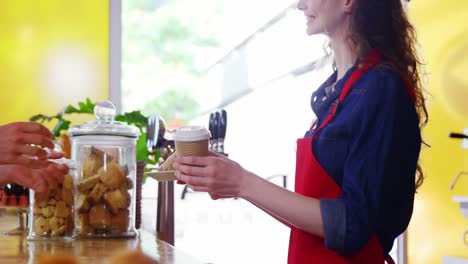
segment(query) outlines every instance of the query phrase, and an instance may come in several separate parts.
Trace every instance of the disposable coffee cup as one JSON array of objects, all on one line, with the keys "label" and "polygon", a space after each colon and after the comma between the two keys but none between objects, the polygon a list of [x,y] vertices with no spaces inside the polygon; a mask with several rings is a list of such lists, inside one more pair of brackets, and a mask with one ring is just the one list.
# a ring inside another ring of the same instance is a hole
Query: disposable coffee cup
[{"label": "disposable coffee cup", "polygon": [[[201,126],[185,126],[177,129],[173,137],[175,143],[175,147],[178,156],[208,156],[208,150],[209,140],[211,136],[210,132],[205,128]],[[178,183],[183,184],[185,183],[181,181],[177,181]]]},{"label": "disposable coffee cup", "polygon": [[179,156],[208,156],[208,147],[210,136],[210,132],[202,126],[185,126],[177,129],[172,139],[175,141],[175,147],[177,152]]}]

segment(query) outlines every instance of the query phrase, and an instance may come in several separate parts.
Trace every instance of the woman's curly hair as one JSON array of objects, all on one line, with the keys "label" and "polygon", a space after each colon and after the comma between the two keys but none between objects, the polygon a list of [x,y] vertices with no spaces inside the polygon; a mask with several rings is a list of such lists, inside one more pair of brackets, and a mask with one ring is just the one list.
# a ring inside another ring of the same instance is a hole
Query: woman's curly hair
[{"label": "woman's curly hair", "polygon": [[[357,46],[359,54],[364,54],[369,50],[374,48],[378,49],[383,58],[383,63],[401,74],[404,79],[409,83],[414,91],[415,99],[415,104],[421,129],[428,123],[428,113],[425,104],[425,99],[421,82],[421,72],[420,70],[421,62],[417,55],[417,45],[415,29],[409,21],[403,5],[400,0],[356,0],[353,7],[350,29],[351,35],[351,40]],[[416,188],[422,184],[424,177],[421,167],[418,163],[417,169]]]}]

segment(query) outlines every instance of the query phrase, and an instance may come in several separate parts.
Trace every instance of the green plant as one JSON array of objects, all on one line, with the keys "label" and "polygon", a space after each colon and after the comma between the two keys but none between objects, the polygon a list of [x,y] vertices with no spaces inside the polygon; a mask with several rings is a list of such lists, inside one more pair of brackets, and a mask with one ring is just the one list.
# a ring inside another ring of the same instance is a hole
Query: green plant
[{"label": "green plant", "polygon": [[[133,125],[139,128],[141,134],[137,141],[136,148],[137,161],[146,161],[146,163],[154,165],[159,160],[160,154],[159,148],[153,151],[147,148],[146,143],[147,138],[146,129],[148,118],[138,110],[130,112],[124,113],[116,116],[115,120],[129,125]],[[53,129],[53,133],[55,137],[59,137],[62,132],[68,130],[72,122],[64,117],[67,115],[72,114],[93,114],[95,103],[90,100],[88,97],[85,102],[78,102],[78,106],[69,105],[65,107],[63,111],[51,116],[40,114],[32,116],[29,120],[42,123],[57,120],[57,122]]]}]

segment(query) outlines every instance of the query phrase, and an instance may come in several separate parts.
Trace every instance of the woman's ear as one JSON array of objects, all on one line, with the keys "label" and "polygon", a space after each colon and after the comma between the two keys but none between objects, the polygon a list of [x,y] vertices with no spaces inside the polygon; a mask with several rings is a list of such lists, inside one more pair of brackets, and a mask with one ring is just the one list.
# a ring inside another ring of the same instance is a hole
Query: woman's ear
[{"label": "woman's ear", "polygon": [[344,12],[348,14],[352,12],[353,8],[354,5],[356,0],[344,0]]}]

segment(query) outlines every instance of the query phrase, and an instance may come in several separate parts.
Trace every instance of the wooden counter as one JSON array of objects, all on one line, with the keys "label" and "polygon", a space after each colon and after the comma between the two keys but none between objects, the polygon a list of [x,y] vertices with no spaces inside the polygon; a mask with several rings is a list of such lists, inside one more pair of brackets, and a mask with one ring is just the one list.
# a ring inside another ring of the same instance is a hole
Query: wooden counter
[{"label": "wooden counter", "polygon": [[132,239],[87,239],[63,241],[28,241],[25,236],[11,236],[3,235],[3,232],[11,229],[17,226],[18,217],[2,215],[0,219],[0,263],[4,264],[15,263],[35,263],[37,256],[45,254],[66,254],[76,256],[82,263],[93,264],[108,263],[109,257],[124,250],[131,250],[141,248],[144,253],[165,264],[199,264],[200,262],[178,250],[169,244],[156,239],[155,236],[143,230],[139,230],[140,236]]}]

